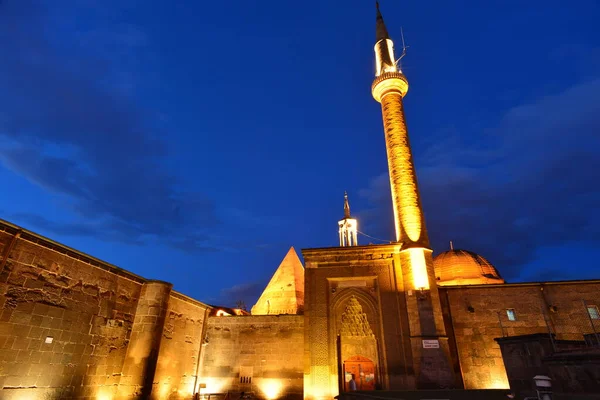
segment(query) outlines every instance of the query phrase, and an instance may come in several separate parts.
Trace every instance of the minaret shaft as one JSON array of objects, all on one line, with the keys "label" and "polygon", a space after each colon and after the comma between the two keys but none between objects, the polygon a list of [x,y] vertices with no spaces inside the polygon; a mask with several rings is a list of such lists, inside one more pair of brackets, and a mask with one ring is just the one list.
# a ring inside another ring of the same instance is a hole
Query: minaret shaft
[{"label": "minaret shaft", "polygon": [[[454,373],[450,363],[450,352],[433,265],[433,261],[422,208],[403,106],[403,99],[408,90],[408,81],[399,68],[393,52],[393,43],[389,37],[380,32],[387,32],[378,8],[377,13],[377,35],[375,48],[376,68],[375,79],[372,85],[372,95],[381,105],[387,154],[396,233],[396,239],[399,244],[397,282],[402,282],[402,287],[396,290],[404,292],[406,304],[414,369],[418,388],[437,387],[451,387],[455,384]],[[424,348],[425,342],[432,340],[435,344],[435,348]]]},{"label": "minaret shaft", "polygon": [[410,146],[402,101],[402,94],[398,91],[390,91],[381,98],[382,112],[387,153],[396,233],[396,240],[401,243],[403,248],[418,247],[429,248],[429,241],[424,220],[413,159]]}]

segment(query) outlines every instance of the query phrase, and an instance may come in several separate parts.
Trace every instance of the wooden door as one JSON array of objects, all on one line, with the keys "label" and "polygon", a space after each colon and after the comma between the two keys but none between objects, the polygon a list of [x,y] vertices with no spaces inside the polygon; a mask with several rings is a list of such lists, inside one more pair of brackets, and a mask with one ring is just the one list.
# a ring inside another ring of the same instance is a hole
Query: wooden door
[{"label": "wooden door", "polygon": [[356,383],[356,389],[364,391],[375,390],[376,379],[375,376],[375,365],[370,359],[360,356],[353,356],[344,362],[344,391],[350,391],[350,382],[353,376]]}]

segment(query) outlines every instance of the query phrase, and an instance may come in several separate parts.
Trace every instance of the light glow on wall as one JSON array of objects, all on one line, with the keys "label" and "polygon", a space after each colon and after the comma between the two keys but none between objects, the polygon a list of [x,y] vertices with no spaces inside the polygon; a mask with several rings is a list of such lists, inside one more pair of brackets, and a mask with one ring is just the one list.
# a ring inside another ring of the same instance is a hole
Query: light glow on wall
[{"label": "light glow on wall", "polygon": [[162,399],[167,399],[170,394],[171,390],[170,389],[170,385],[166,384],[162,384],[160,387],[159,392],[159,399],[164,400]]},{"label": "light glow on wall", "polygon": [[202,379],[199,383],[203,383],[207,387],[200,389],[200,393],[222,393],[227,386],[230,382],[230,378],[209,378],[211,377]]},{"label": "light glow on wall", "polygon": [[114,389],[112,388],[100,387],[96,395],[96,400],[113,400],[114,396]]},{"label": "light glow on wall", "polygon": [[311,371],[310,375],[305,375],[304,386],[304,400],[324,400],[332,399],[339,394],[335,388],[335,393],[331,391],[337,386],[338,375],[329,373],[329,366],[325,365],[317,366],[312,365],[310,369]]},{"label": "light glow on wall", "polygon": [[430,287],[428,274],[427,271],[427,267],[424,254],[425,249],[421,248],[411,248],[403,250],[409,252],[410,262],[410,269],[412,273],[413,283],[415,289],[420,290],[429,290]]},{"label": "light glow on wall", "polygon": [[482,388],[487,389],[506,389],[510,388],[510,387],[506,373],[503,371],[491,371],[491,376],[488,383]]},{"label": "light glow on wall", "polygon": [[268,378],[264,378],[259,381],[257,385],[267,400],[275,400],[280,396],[283,391],[284,385],[281,379]]}]

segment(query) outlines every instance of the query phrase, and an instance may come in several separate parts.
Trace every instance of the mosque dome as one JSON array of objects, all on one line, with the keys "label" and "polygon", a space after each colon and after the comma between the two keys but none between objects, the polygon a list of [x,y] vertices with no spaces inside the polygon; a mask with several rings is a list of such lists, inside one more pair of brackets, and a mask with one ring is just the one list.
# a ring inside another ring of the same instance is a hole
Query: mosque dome
[{"label": "mosque dome", "polygon": [[461,285],[492,284],[498,284],[505,283],[504,280],[493,265],[482,256],[470,251],[457,249],[451,249],[451,250],[438,254],[433,261],[435,273],[438,285],[442,286]]}]

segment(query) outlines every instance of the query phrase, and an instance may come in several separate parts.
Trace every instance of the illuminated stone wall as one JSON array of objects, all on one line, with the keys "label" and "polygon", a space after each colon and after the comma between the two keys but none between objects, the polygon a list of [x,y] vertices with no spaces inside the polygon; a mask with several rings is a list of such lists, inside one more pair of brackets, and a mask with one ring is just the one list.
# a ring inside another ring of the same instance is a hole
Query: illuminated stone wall
[{"label": "illuminated stone wall", "polygon": [[130,341],[127,350],[127,354],[122,367],[122,376],[118,387],[114,387],[115,393],[124,398],[138,396],[148,398],[153,386],[161,341],[172,285],[165,282],[156,281],[144,283],[138,300],[134,322],[130,334]]},{"label": "illuminated stone wall", "polygon": [[[0,399],[35,399],[68,398],[103,400],[134,398],[149,388],[144,379],[148,371],[150,349],[155,350],[155,374],[149,384],[156,383],[153,398],[161,399],[164,392],[179,391],[182,396],[191,394],[202,333],[202,323],[207,306],[172,291],[169,283],[150,281],[29,232],[19,230],[14,226],[0,222]],[[151,333],[149,342],[142,338],[147,332]]]},{"label": "illuminated stone wall", "polygon": [[196,381],[196,372],[199,366],[198,364],[203,335],[203,328],[207,312],[206,306],[180,294],[172,292],[170,298],[166,315],[165,324],[163,329],[153,391],[160,398],[167,398],[175,393],[186,399],[193,394],[194,385]]},{"label": "illuminated stone wall", "polygon": [[[548,324],[558,339],[575,340],[583,340],[583,334],[592,333],[592,328],[582,300],[595,305],[600,304],[600,281],[584,281],[568,283],[570,282],[468,286],[439,288],[447,324],[455,338],[456,348],[465,388],[470,389],[499,388],[508,388],[508,381],[499,345],[494,339],[504,336],[514,336],[548,332]],[[514,309],[516,321],[509,321],[506,309]]]},{"label": "illuminated stone wall", "polygon": [[79,397],[92,396],[119,382],[121,369],[126,352],[137,303],[143,280],[139,277],[120,270],[110,271],[96,260],[84,259],[80,255],[48,242],[44,243],[24,233],[13,243],[15,232],[5,227],[0,236],[2,264],[12,242],[13,247],[0,274],[0,307],[2,311],[0,319],[0,379],[3,383],[0,398],[29,399],[43,398],[45,394],[72,394]]},{"label": "illuminated stone wall", "polygon": [[252,392],[257,398],[272,399],[287,396],[301,398],[303,387],[302,373],[303,359],[303,315],[287,315],[271,316],[244,316],[208,317],[206,336],[207,343],[204,347],[200,383],[206,385],[201,393]]},{"label": "illuminated stone wall", "polygon": [[382,245],[302,250],[306,264],[305,275],[305,359],[304,378],[305,398],[333,397],[338,394],[340,367],[336,346],[337,335],[341,329],[339,322],[349,300],[353,295],[358,300],[376,338],[378,360],[373,360],[377,366],[377,387],[385,389],[414,388],[416,383],[413,364],[407,308],[407,301],[412,301],[417,293],[405,291],[404,276],[411,280],[410,271],[401,271],[397,245]]}]

